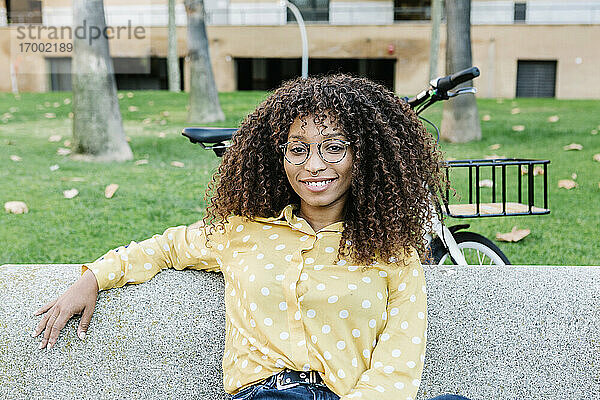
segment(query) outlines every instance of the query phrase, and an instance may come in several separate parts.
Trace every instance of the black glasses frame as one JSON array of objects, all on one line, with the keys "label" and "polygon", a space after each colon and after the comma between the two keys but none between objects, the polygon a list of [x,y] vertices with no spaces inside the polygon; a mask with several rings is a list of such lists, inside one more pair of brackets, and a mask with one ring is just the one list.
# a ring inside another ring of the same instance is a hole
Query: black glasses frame
[{"label": "black glasses frame", "polygon": [[[300,165],[307,161],[310,156],[311,144],[317,144],[317,152],[322,160],[327,163],[333,164],[341,162],[345,157],[347,153],[348,147],[352,142],[350,141],[339,139],[333,138],[331,139],[327,139],[321,142],[305,142],[296,140],[294,141],[289,141],[284,143],[279,146],[282,151],[284,155],[285,160],[294,165]],[[332,141],[337,141],[341,142],[345,145],[344,152],[343,156],[337,162],[332,162],[325,160],[321,151],[321,146],[325,143],[331,142]],[[305,157],[303,161],[299,163],[295,163],[289,160],[286,155],[286,149],[287,145],[292,143],[300,143],[305,145],[308,149]]]}]

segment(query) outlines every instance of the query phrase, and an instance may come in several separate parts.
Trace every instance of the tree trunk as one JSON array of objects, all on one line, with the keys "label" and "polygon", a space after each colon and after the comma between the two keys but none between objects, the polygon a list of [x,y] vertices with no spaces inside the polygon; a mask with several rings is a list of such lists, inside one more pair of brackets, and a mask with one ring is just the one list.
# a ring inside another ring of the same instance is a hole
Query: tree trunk
[{"label": "tree trunk", "polygon": [[225,117],[222,111],[219,103],[218,94],[214,80],[210,59],[208,42],[205,23],[205,13],[203,0],[185,0],[185,4],[188,21],[188,55],[190,62],[190,108],[188,118],[189,123],[208,123],[218,121],[223,121]]},{"label": "tree trunk", "polygon": [[73,27],[85,27],[86,34],[74,35],[73,40],[74,44],[72,64],[73,110],[73,146],[75,159],[94,161],[124,161],[133,159],[133,155],[125,136],[117,96],[113,65],[109,52],[108,41],[104,35],[100,35],[98,39],[91,39],[90,30],[98,28],[103,33],[106,24],[102,0],[73,0]]},{"label": "tree trunk", "polygon": [[[446,73],[450,74],[467,68],[472,67],[470,25],[470,0],[446,0],[447,31],[446,46]],[[441,135],[442,139],[452,142],[465,142],[481,139],[481,130],[476,101],[474,94],[464,94],[444,102]],[[472,81],[467,81],[457,87],[472,86]]]},{"label": "tree trunk", "polygon": [[168,13],[169,17],[168,22],[168,55],[167,59],[168,63],[168,78],[169,90],[172,92],[180,92],[180,78],[179,61],[177,53],[177,39],[175,15],[175,0],[168,0]]}]

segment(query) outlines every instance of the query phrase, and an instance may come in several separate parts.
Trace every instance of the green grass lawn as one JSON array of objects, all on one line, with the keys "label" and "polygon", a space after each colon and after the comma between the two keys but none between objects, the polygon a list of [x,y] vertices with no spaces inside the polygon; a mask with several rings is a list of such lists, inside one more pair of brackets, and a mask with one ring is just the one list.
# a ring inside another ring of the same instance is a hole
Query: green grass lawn
[{"label": "green grass lawn", "polygon": [[[108,164],[77,162],[56,153],[71,136],[70,93],[22,94],[19,99],[8,93],[0,93],[0,203],[16,200],[27,202],[30,212],[22,215],[0,213],[0,263],[80,263],[93,261],[111,249],[130,242],[143,240],[172,226],[193,223],[202,217],[206,206],[203,198],[206,186],[219,161],[212,152],[205,151],[179,134],[186,125],[187,94],[135,91],[130,98],[125,91],[120,103],[126,131],[135,157],[133,162]],[[448,219],[449,224],[471,222],[471,230],[493,239],[498,232],[509,232],[513,226],[530,229],[530,235],[516,243],[496,242],[514,264],[561,265],[598,265],[600,257],[600,187],[600,163],[593,160],[593,155],[600,152],[600,136],[591,133],[600,129],[600,101],[561,101],[549,99],[527,99],[509,100],[479,99],[479,116],[490,115],[490,121],[482,121],[483,140],[466,144],[441,144],[448,158],[481,158],[494,154],[508,157],[552,160],[548,172],[550,215],[470,219]],[[213,126],[235,126],[268,94],[264,92],[220,93],[220,98],[227,120]],[[570,190],[558,189],[559,179],[571,179],[575,173],[578,187]],[[437,123],[441,117],[441,104],[422,114]],[[112,200],[104,198],[104,188],[113,182],[120,186]],[[464,178],[454,183],[464,202],[466,196]],[[582,151],[564,151],[563,146],[576,142],[583,146]],[[63,190],[78,188],[79,196],[65,200]],[[48,142],[51,135],[62,135],[61,142]],[[171,161],[184,162],[184,169],[171,166]],[[559,122],[549,123],[547,117],[558,114]],[[514,125],[525,125],[524,132],[512,131]],[[148,164],[135,166],[134,160],[148,159]],[[18,155],[23,161],[11,161],[10,155]],[[510,114],[514,107],[521,109],[519,114]],[[500,144],[500,149],[490,150],[492,144]],[[59,165],[59,170],[50,171],[52,165]],[[138,111],[130,111],[129,106],[136,106]],[[542,177],[536,176],[537,186]]]}]

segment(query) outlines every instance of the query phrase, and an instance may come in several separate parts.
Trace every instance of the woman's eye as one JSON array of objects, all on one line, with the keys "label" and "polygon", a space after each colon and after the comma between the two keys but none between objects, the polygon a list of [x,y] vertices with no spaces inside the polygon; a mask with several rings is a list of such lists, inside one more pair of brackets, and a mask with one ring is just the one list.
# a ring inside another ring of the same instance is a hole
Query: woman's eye
[{"label": "woman's eye", "polygon": [[332,153],[341,152],[344,150],[342,146],[336,144],[332,144],[332,145],[327,146],[326,151]]},{"label": "woman's eye", "polygon": [[296,147],[291,147],[290,150],[291,152],[296,154],[300,154],[306,151],[305,150],[303,147],[299,146],[294,146]]}]

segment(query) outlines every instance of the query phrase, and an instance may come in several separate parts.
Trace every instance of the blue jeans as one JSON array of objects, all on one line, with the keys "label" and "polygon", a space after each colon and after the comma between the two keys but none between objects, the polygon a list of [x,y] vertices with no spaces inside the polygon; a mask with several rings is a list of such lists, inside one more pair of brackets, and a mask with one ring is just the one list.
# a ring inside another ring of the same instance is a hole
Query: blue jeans
[{"label": "blue jeans", "polygon": [[[260,382],[243,389],[232,397],[232,400],[339,400],[340,397],[325,386],[313,384],[302,384],[292,387],[280,390],[276,389],[276,376],[274,375]],[[470,400],[462,396],[446,394],[430,399],[431,400]]]}]

